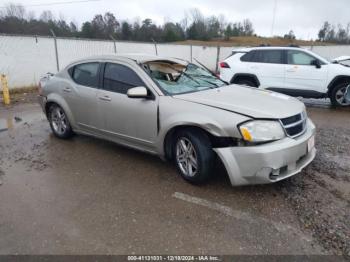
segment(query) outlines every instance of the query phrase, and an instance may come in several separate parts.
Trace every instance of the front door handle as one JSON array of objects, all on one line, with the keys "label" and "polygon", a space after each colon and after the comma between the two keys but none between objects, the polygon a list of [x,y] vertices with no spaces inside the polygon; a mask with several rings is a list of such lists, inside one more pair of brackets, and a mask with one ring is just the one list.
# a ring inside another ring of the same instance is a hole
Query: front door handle
[{"label": "front door handle", "polygon": [[71,88],[67,87],[66,87],[62,90],[65,92],[71,92]]},{"label": "front door handle", "polygon": [[108,96],[103,96],[98,98],[101,100],[106,101],[111,101],[112,99]]}]

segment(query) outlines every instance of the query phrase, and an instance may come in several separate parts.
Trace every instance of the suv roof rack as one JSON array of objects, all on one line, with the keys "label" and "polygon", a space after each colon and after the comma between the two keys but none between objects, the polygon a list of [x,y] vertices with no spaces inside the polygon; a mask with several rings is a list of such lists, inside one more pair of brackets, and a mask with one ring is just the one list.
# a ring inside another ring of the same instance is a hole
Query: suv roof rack
[{"label": "suv roof rack", "polygon": [[258,46],[256,47],[287,47],[302,48],[298,45],[292,44],[290,44],[286,46],[273,46],[269,44],[261,44]]}]

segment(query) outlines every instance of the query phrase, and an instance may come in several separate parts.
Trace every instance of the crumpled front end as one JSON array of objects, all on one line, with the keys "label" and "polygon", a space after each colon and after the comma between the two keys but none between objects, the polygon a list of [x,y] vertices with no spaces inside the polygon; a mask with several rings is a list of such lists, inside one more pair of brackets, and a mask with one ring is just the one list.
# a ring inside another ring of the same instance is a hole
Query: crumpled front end
[{"label": "crumpled front end", "polygon": [[296,138],[287,137],[281,140],[260,145],[252,146],[218,148],[214,149],[226,168],[228,174],[232,185],[237,186],[241,185],[273,183],[287,178],[299,173],[315,158],[316,152],[314,145],[315,127],[311,120],[308,118],[306,130],[302,135]]}]

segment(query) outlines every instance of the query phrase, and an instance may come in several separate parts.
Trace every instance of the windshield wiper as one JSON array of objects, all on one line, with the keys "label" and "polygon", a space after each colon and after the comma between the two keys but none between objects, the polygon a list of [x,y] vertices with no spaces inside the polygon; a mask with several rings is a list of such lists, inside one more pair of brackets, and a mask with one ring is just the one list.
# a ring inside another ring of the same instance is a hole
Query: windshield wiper
[{"label": "windshield wiper", "polygon": [[[203,77],[213,79],[213,77],[211,76],[199,74],[189,74],[192,76]],[[219,85],[213,82],[203,79],[201,79],[201,80],[213,85],[216,87],[220,87]]]},{"label": "windshield wiper", "polygon": [[229,85],[229,83],[217,77],[217,75],[216,75],[207,67],[195,58],[194,59],[195,61],[207,71],[214,77],[217,79],[218,79],[227,85]]},{"label": "windshield wiper", "polygon": [[[188,64],[185,69],[184,71],[180,71],[175,68],[172,68],[176,71],[180,73],[179,79],[182,76],[180,75],[184,75],[200,85],[201,85],[198,81],[193,78],[192,76],[195,76],[195,74],[189,74],[185,72],[188,70],[188,65],[190,64]],[[216,88],[220,87],[219,86],[211,82],[204,79],[201,80],[203,81],[210,84],[211,85],[215,86],[213,87],[208,86],[208,88],[212,89]]]},{"label": "windshield wiper", "polygon": [[[183,75],[184,75],[193,81],[198,84],[198,87],[202,86],[200,82],[199,82],[190,75],[192,74],[187,74],[185,71],[187,70],[188,66],[188,64],[186,67],[184,71],[183,71],[179,70],[174,67],[173,67],[170,65],[168,66],[177,72],[180,73],[180,77],[179,75],[178,79]],[[209,84],[214,86],[210,87],[212,86],[208,86],[208,88],[212,89],[216,88],[220,87],[219,86],[209,81],[202,79],[202,81],[209,83]]]}]

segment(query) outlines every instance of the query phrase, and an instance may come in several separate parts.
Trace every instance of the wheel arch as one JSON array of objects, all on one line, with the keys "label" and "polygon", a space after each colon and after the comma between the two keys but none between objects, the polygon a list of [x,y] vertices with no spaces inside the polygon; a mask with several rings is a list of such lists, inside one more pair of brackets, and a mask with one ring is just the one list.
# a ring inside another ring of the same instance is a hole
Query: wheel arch
[{"label": "wheel arch", "polygon": [[167,131],[164,137],[163,142],[163,147],[164,157],[168,160],[172,159],[174,140],[176,133],[180,131],[181,130],[191,130],[201,132],[208,136],[209,139],[212,147],[220,146],[221,147],[233,145],[236,143],[235,139],[231,137],[220,136],[211,132],[203,127],[198,125],[187,123],[189,124],[181,124],[174,126]]},{"label": "wheel arch", "polygon": [[350,75],[340,75],[335,77],[334,77],[330,83],[329,84],[327,88],[327,93],[329,97],[331,93],[333,88],[337,85],[344,82],[348,81],[350,85]]},{"label": "wheel arch", "polygon": [[241,79],[248,79],[253,81],[256,85],[258,87],[260,86],[260,82],[258,78],[255,74],[245,73],[236,73],[231,79],[230,83],[232,84],[233,83],[236,81],[237,81]]},{"label": "wheel arch", "polygon": [[60,106],[64,111],[69,121],[69,122],[73,129],[75,129],[75,124],[74,117],[66,101],[60,96],[56,94],[52,94],[48,95],[46,104],[45,105],[45,112],[48,119],[48,112],[49,108],[52,104],[56,104]]}]

